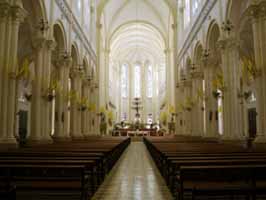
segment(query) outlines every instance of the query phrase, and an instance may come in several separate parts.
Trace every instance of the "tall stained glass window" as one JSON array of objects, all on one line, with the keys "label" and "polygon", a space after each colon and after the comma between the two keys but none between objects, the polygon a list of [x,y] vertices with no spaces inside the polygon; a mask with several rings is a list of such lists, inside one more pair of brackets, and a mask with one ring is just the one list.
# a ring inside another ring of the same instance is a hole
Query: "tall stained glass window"
[{"label": "tall stained glass window", "polygon": [[153,66],[149,65],[147,71],[147,97],[150,98],[153,96],[153,78],[152,71],[153,73],[152,68],[152,67]]},{"label": "tall stained glass window", "polygon": [[128,66],[127,64],[123,64],[121,70],[121,94],[123,98],[127,98],[128,94]]},{"label": "tall stained glass window", "polygon": [[193,1],[192,6],[192,13],[193,15],[196,14],[197,10],[198,12],[199,4],[199,0],[193,0],[192,3]]},{"label": "tall stained glass window", "polygon": [[184,26],[187,27],[187,26],[190,22],[190,0],[185,0],[185,7],[184,22]]},{"label": "tall stained glass window", "polygon": [[135,64],[134,73],[134,85],[135,83],[134,91],[135,97],[141,97],[141,68],[139,64],[137,64],[136,66]]}]

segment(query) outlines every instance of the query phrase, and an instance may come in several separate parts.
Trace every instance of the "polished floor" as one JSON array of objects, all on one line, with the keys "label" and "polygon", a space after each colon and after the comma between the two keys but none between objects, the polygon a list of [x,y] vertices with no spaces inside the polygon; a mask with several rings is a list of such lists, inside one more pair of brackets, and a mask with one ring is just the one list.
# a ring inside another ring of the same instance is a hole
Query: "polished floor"
[{"label": "polished floor", "polygon": [[142,142],[132,142],[110,173],[106,179],[93,198],[93,200],[172,200],[171,195],[164,181],[155,165],[152,160],[145,146]]}]

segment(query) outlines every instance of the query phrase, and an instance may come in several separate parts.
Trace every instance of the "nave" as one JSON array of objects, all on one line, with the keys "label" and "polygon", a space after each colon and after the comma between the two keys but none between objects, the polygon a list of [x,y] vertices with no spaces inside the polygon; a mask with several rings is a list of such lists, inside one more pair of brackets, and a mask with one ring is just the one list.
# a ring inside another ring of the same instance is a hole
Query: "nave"
[{"label": "nave", "polygon": [[110,173],[110,174],[100,188],[93,198],[93,200],[171,200],[172,197],[166,185],[159,172],[146,149],[145,145],[141,142],[132,142]]}]

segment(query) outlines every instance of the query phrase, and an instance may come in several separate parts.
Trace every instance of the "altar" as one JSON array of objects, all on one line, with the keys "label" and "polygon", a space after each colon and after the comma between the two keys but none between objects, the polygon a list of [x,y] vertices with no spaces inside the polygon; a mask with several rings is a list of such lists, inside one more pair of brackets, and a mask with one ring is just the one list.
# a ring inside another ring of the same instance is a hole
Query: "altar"
[{"label": "altar", "polygon": [[136,137],[153,136],[163,136],[163,133],[157,131],[157,129],[153,128],[155,129],[148,129],[144,128],[139,130],[131,129],[117,129],[112,132],[112,136],[121,136]]}]

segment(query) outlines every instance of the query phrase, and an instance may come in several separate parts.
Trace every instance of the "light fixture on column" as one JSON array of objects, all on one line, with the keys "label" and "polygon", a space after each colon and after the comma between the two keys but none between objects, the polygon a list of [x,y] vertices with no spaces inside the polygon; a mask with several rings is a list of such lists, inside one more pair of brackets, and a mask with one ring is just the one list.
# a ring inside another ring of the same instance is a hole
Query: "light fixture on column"
[{"label": "light fixture on column", "polygon": [[203,56],[202,54],[203,58],[203,59],[207,59],[210,55],[210,50],[208,49],[204,49],[203,52]]},{"label": "light fixture on column", "polygon": [[62,54],[61,54],[63,59],[66,60],[70,57],[70,56],[69,52],[65,51],[63,51]]},{"label": "light fixture on column", "polygon": [[43,33],[47,30],[49,29],[48,21],[46,21],[42,18],[41,20],[40,18],[40,21],[37,26],[38,29]]},{"label": "light fixture on column", "polygon": [[222,23],[222,30],[228,33],[229,36],[230,34],[230,33],[234,27],[232,23],[228,18],[226,21]]},{"label": "light fixture on column", "polygon": [[82,72],[84,68],[84,65],[83,64],[79,64],[77,70],[80,72]]}]

